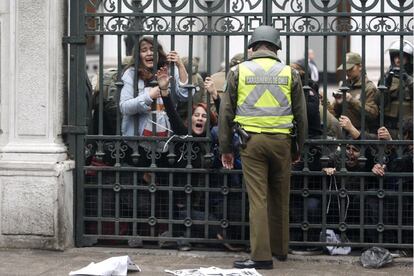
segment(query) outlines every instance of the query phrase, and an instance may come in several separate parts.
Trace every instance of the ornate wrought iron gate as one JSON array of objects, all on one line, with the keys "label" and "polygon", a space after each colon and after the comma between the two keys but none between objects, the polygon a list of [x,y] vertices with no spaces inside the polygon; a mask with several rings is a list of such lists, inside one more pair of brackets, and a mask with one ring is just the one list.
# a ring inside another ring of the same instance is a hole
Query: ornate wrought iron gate
[{"label": "ornate wrought iron gate", "polygon": [[[155,145],[167,138],[121,137],[121,117],[118,110],[115,133],[107,134],[104,130],[104,96],[99,93],[93,116],[89,106],[90,91],[85,70],[88,47],[95,47],[98,58],[98,87],[104,87],[105,59],[105,43],[109,37],[116,37],[116,46],[113,50],[117,57],[115,63],[118,72],[122,72],[122,46],[125,35],[135,39],[144,35],[168,39],[171,49],[183,41],[188,44],[188,56],[192,57],[194,48],[202,46],[206,49],[203,68],[206,74],[214,73],[217,52],[223,53],[226,72],[229,68],[230,50],[237,43],[247,44],[248,38],[256,26],[263,24],[271,25],[280,30],[283,39],[286,64],[290,63],[292,54],[299,41],[304,50],[304,60],[308,60],[308,50],[311,39],[317,37],[323,50],[320,80],[323,105],[327,107],[330,68],[335,68],[344,61],[352,38],[359,38],[364,73],[366,57],[372,46],[366,44],[369,37],[377,37],[380,98],[382,106],[386,90],[384,76],[385,69],[383,52],[388,48],[384,41],[389,35],[401,40],[411,37],[413,32],[412,1],[382,0],[361,1],[353,0],[193,0],[146,0],[70,0],[70,36],[64,39],[69,45],[69,86],[67,123],[65,130],[72,158],[76,161],[75,185],[76,199],[76,245],[81,246],[100,244],[127,244],[131,246],[151,245],[170,246],[177,243],[216,244],[230,243],[248,245],[248,224],[247,199],[240,170],[229,171],[206,166],[194,167],[191,159],[198,154],[193,142],[204,143],[207,149],[202,157],[206,165],[213,162],[214,156],[210,138],[175,138],[170,141],[166,165],[160,166],[160,155],[155,152]],[[412,247],[412,172],[389,172],[386,177],[376,177],[369,171],[349,171],[346,167],[346,145],[359,145],[362,153],[357,162],[365,163],[367,159],[363,152],[371,152],[377,162],[390,159],[387,145],[393,145],[400,160],[404,150],[413,141],[399,140],[395,141],[330,139],[328,131],[328,112],[325,107],[321,113],[323,133],[318,139],[309,139],[303,156],[304,166],[293,172],[291,190],[291,245],[296,246],[323,245],[325,229],[333,229],[350,240],[345,243],[354,246],[365,246],[369,244],[379,244],[390,247]],[[331,179],[311,166],[316,158],[326,167],[331,148],[339,148],[341,168]],[[130,150],[124,140],[153,143],[152,149],[142,154]],[[178,146],[187,144],[187,151],[181,157],[187,161],[186,166],[177,169]],[[133,160],[149,157],[149,166],[135,166]],[[119,99],[122,83],[119,75],[116,82],[115,98]],[[92,116],[97,118],[96,132],[88,131]],[[329,51],[329,46],[341,49],[338,62],[331,58],[337,51]],[[303,81],[305,93],[309,94],[308,74]],[[339,90],[345,94],[349,88],[343,85]],[[191,75],[192,61],[190,57],[189,70]],[[309,63],[305,62],[305,70],[309,70]],[[190,83],[188,90],[196,87]],[[363,123],[361,133],[367,128]],[[379,117],[383,124],[383,113]],[[402,114],[398,122],[402,125]],[[345,80],[345,73],[339,78]]]}]

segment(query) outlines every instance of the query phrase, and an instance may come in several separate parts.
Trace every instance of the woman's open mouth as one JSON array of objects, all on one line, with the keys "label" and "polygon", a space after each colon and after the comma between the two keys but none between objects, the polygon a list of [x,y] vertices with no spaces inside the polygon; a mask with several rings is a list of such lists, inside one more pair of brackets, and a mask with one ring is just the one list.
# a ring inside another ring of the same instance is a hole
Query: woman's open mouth
[{"label": "woman's open mouth", "polygon": [[204,125],[201,123],[196,123],[194,126],[194,130],[198,133],[202,133],[204,130]]},{"label": "woman's open mouth", "polygon": [[144,62],[147,64],[151,64],[152,66],[153,62],[153,57],[148,57],[144,59]]}]

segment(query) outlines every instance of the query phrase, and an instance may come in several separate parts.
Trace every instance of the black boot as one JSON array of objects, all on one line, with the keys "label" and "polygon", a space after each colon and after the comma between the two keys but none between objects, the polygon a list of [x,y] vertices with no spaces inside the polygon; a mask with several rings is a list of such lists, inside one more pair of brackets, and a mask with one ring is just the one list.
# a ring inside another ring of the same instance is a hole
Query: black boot
[{"label": "black boot", "polygon": [[236,261],[234,263],[234,267],[237,268],[242,268],[240,269],[246,268],[265,269],[273,269],[273,262],[272,260],[266,261],[254,261],[250,259],[246,259],[248,260]]}]

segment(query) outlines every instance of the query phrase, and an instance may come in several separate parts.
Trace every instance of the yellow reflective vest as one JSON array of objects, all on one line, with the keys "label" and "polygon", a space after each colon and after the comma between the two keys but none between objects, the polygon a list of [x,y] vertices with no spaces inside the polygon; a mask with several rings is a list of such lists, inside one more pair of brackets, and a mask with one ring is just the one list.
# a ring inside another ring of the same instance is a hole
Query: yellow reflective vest
[{"label": "yellow reflective vest", "polygon": [[289,133],[292,126],[293,116],[291,102],[291,85],[292,81],[291,68],[270,58],[259,58],[243,62],[239,64],[238,95],[236,111],[236,115],[234,121],[239,123],[246,131],[257,133]]}]

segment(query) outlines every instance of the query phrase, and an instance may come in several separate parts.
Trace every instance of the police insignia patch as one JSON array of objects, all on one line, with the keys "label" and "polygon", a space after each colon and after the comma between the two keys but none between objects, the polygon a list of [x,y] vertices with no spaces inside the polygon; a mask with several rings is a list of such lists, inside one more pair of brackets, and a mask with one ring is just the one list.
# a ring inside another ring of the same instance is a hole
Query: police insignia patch
[{"label": "police insignia patch", "polygon": [[286,85],[288,84],[288,77],[286,76],[246,76],[245,78],[245,82],[247,85],[264,84]]}]

